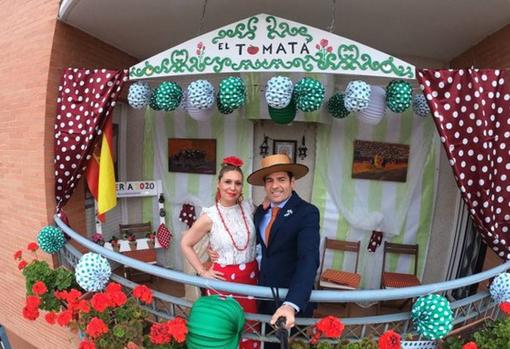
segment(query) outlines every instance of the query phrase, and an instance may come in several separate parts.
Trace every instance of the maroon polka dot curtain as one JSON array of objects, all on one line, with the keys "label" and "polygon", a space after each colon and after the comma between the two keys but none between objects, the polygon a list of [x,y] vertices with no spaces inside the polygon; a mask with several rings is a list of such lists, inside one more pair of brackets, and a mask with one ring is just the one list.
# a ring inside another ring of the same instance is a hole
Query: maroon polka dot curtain
[{"label": "maroon polka dot curtain", "polygon": [[99,70],[67,68],[64,72],[60,82],[54,133],[55,138],[54,147],[55,190],[56,208],[57,213],[61,214],[63,208],[71,196],[86,167],[96,143],[100,138],[102,131],[108,117],[112,117],[112,112],[124,83],[127,79],[127,70],[117,71],[103,69]]},{"label": "maroon polka dot curtain", "polygon": [[434,120],[454,173],[454,177],[476,225],[481,233],[484,240],[502,259],[510,259],[510,86],[509,75],[507,70],[476,69],[456,70],[439,70],[419,69],[416,74],[432,112]]}]

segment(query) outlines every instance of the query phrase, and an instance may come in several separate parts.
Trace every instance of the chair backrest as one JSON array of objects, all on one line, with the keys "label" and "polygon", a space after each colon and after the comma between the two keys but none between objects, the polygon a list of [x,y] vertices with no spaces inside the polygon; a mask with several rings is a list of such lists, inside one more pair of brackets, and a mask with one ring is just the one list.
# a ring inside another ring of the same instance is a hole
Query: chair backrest
[{"label": "chair backrest", "polygon": [[384,241],[384,248],[382,268],[382,273],[386,272],[385,271],[386,253],[414,255],[414,275],[417,276],[418,261],[419,251],[419,245],[407,244],[392,243],[390,242]]},{"label": "chair backrest", "polygon": [[323,270],[325,253],[327,249],[356,253],[356,257],[355,268],[354,272],[357,273],[358,267],[359,256],[360,246],[360,241],[350,241],[331,239],[325,237],[324,247],[322,254],[320,270],[319,275],[321,275]]},{"label": "chair backrest", "polygon": [[125,224],[119,224],[119,231],[121,239],[125,234],[133,234],[138,238],[144,238],[147,233],[152,232],[152,227],[151,222],[145,222],[147,223]]}]

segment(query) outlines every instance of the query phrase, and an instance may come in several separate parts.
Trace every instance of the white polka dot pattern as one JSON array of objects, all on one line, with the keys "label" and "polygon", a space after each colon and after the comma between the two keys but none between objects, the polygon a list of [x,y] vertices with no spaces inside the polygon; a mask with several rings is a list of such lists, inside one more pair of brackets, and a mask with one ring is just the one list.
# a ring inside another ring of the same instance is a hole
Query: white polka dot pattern
[{"label": "white polka dot pattern", "polygon": [[499,304],[503,302],[510,301],[510,273],[500,273],[497,277],[495,277],[490,286],[490,292],[491,296],[495,302]]},{"label": "white polka dot pattern", "polygon": [[452,70],[434,70],[422,69],[417,72],[418,80],[426,98],[451,165],[462,196],[468,207],[475,224],[479,229],[485,242],[503,259],[510,259],[510,231],[510,86],[507,82],[507,70],[480,69]]},{"label": "white polka dot pattern", "polygon": [[104,125],[107,119],[111,114],[120,93],[122,87],[128,76],[128,70],[116,71],[103,69],[98,70],[67,68],[63,74],[59,88],[59,96],[57,100],[57,107],[54,136],[55,140],[54,146],[55,192],[57,207],[57,213],[67,203],[84,171],[92,153],[95,143],[99,139]]}]

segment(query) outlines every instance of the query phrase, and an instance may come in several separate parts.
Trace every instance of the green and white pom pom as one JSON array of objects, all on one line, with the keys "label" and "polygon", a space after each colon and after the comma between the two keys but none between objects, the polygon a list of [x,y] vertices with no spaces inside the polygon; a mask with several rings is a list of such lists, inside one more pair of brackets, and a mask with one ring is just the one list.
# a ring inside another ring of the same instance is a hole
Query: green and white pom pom
[{"label": "green and white pom pom", "polygon": [[187,106],[193,109],[199,109],[199,110],[211,108],[214,103],[215,99],[215,93],[214,88],[211,83],[205,80],[198,80],[193,82],[188,86],[187,91]]},{"label": "green and white pom pom", "polygon": [[344,98],[344,104],[347,110],[351,112],[360,112],[368,107],[371,95],[371,89],[370,85],[363,81],[360,80],[350,81],[346,88]]},{"label": "green and white pom pom", "polygon": [[157,111],[158,111],[162,110],[158,104],[157,103],[156,97],[158,92],[158,88],[156,88],[153,92],[149,100],[149,107],[154,110]]},{"label": "green and white pom pom", "polygon": [[107,259],[96,253],[89,252],[83,255],[80,259],[75,269],[75,277],[78,284],[87,292],[95,292],[100,291],[105,287],[109,280],[111,275],[111,268]]},{"label": "green and white pom pom", "polygon": [[274,109],[282,109],[288,106],[291,101],[293,93],[293,84],[291,80],[287,77],[283,76],[278,76],[274,77],[267,81],[265,92],[265,96],[268,106]]},{"label": "green and white pom pom", "polygon": [[228,77],[220,82],[219,88],[218,95],[219,104],[226,110],[234,110],[240,107],[245,104],[246,100],[246,88],[244,82],[241,78],[237,77]]},{"label": "green and white pom pom", "polygon": [[411,84],[403,80],[392,80],[386,88],[386,104],[390,110],[396,113],[401,113],[408,109],[411,105],[412,101],[412,88]]},{"label": "green and white pom pom", "polygon": [[37,242],[41,249],[46,253],[53,254],[57,252],[64,247],[65,241],[64,234],[60,228],[52,226],[46,226],[39,232],[37,238]]},{"label": "green and white pom pom", "polygon": [[344,94],[340,93],[336,93],[329,99],[327,107],[328,112],[334,117],[337,118],[343,118],[347,117],[350,113],[350,111],[345,108],[344,99]]},{"label": "green and white pom pom", "polygon": [[420,94],[415,95],[413,99],[413,109],[416,115],[420,116],[421,117],[425,117],[429,115],[430,113],[430,109],[426,101],[426,99],[424,95],[420,93]]},{"label": "green and white pom pom", "polygon": [[162,82],[154,93],[155,95],[155,102],[157,109],[156,110],[172,111],[176,109],[180,104],[183,94],[182,90],[180,86],[173,82]]},{"label": "green and white pom pom", "polygon": [[453,312],[447,299],[441,295],[431,294],[419,298],[413,305],[411,313],[411,318],[417,333],[431,340],[436,340],[445,337],[451,330],[453,326]]},{"label": "green and white pom pom", "polygon": [[234,111],[234,109],[228,108],[224,106],[221,102],[220,98],[219,97],[219,92],[216,98],[217,106],[218,110],[220,113],[225,115],[230,114]]},{"label": "green and white pom pom", "polygon": [[319,109],[324,101],[325,89],[321,82],[315,79],[306,77],[297,82],[294,88],[294,98],[296,98],[296,105],[298,109],[304,112],[312,112]]},{"label": "green and white pom pom", "polygon": [[135,109],[141,109],[145,108],[148,104],[150,100],[152,93],[150,86],[147,82],[138,81],[133,84],[129,87],[128,97],[127,97],[129,105]]}]

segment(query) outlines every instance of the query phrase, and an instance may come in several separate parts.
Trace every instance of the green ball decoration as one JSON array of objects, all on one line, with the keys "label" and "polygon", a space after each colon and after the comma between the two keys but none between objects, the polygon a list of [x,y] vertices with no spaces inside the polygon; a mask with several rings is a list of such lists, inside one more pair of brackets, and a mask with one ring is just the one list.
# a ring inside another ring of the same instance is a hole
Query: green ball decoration
[{"label": "green ball decoration", "polygon": [[396,113],[402,113],[411,106],[412,102],[412,88],[411,84],[403,80],[392,80],[386,88],[386,104],[390,110]]},{"label": "green ball decoration", "polygon": [[219,103],[225,108],[234,110],[240,107],[245,104],[246,100],[246,88],[244,82],[241,78],[237,77],[228,77],[220,82],[218,94]]},{"label": "green ball decoration", "polygon": [[37,238],[37,242],[41,249],[45,252],[51,254],[57,253],[61,249],[65,246],[65,239],[64,234],[60,228],[52,226],[46,226],[39,232]]},{"label": "green ball decoration", "polygon": [[149,100],[149,107],[154,110],[157,111],[158,111],[162,110],[158,104],[157,105],[156,97],[158,90],[158,88],[155,88]]},{"label": "green ball decoration", "polygon": [[350,111],[345,108],[344,101],[344,94],[340,93],[336,93],[329,99],[327,107],[328,112],[334,117],[337,118],[343,118],[347,117],[350,113]]},{"label": "green ball decoration", "polygon": [[324,99],[325,89],[321,82],[315,79],[306,77],[296,83],[294,89],[294,93],[296,100],[296,105],[298,109],[304,112],[312,112],[319,109]]},{"label": "green ball decoration", "polygon": [[180,105],[182,98],[183,94],[182,90],[180,86],[173,82],[162,82],[154,93],[155,97],[155,102],[157,109],[156,110],[172,111],[176,109]]},{"label": "green ball decoration", "polygon": [[453,312],[447,299],[443,296],[435,294],[431,294],[419,298],[413,305],[411,313],[411,318],[418,334],[419,334],[430,340],[436,340],[445,337],[451,330],[453,326]]},{"label": "green ball decoration", "polygon": [[189,349],[202,349],[207,348],[211,349],[215,348],[222,349],[234,349],[238,348],[239,343],[245,321],[244,312],[242,308],[236,300],[231,297],[222,298],[217,295],[201,297],[193,304],[187,323],[188,333],[186,340],[186,347]]},{"label": "green ball decoration", "polygon": [[219,92],[216,97],[217,107],[220,113],[225,115],[230,114],[235,110],[227,107],[222,104],[220,99],[219,96]]},{"label": "green ball decoration", "polygon": [[268,110],[271,118],[275,123],[280,124],[287,124],[293,121],[296,115],[297,110],[296,109],[296,103],[295,98],[291,98],[290,102],[285,108],[279,109],[268,106]]}]

